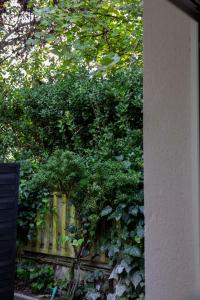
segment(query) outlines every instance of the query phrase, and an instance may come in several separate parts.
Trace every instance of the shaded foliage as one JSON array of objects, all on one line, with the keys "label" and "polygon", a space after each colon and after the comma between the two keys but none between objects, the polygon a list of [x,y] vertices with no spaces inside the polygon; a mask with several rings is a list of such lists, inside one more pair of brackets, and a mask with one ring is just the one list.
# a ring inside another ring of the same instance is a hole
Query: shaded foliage
[{"label": "shaded foliage", "polygon": [[13,152],[16,158],[18,149],[27,157],[30,152],[39,159],[43,159],[50,154],[56,149],[66,149],[80,153],[90,153],[94,154],[98,151],[102,157],[107,158],[119,155],[130,156],[134,156],[135,151],[141,147],[142,135],[142,72],[136,68],[132,68],[126,72],[122,71],[118,71],[115,75],[107,78],[100,78],[92,77],[87,71],[81,71],[78,73],[71,73],[54,83],[36,86],[31,89],[15,90],[10,94],[4,96],[0,103],[0,120],[1,131],[0,135],[1,145],[1,153],[6,157]]},{"label": "shaded foliage", "polygon": [[[85,256],[89,255],[93,245],[98,242],[97,252],[95,256],[105,253],[113,269],[110,279],[110,285],[114,287],[106,292],[107,299],[118,299],[122,297],[129,299],[144,299],[144,274],[143,270],[144,256],[143,183],[142,134],[142,73],[136,66],[126,71],[119,70],[115,75],[100,78],[94,77],[85,70],[69,73],[61,79],[55,82],[35,86],[31,89],[14,90],[11,96],[4,98],[0,105],[0,114],[2,130],[0,134],[1,144],[1,154],[4,159],[16,159],[27,158],[29,164],[24,169],[21,184],[19,220],[19,232],[26,232],[29,237],[33,236],[35,224],[41,222],[35,214],[39,211],[43,220],[45,212],[49,209],[49,193],[55,190],[67,193],[76,208],[80,220],[78,228],[71,227],[66,229],[66,242],[72,241],[79,254]],[[87,291],[88,299],[99,295],[98,285],[94,286]],[[10,147],[7,147],[9,134]],[[100,297],[94,299],[103,299],[100,292]]]},{"label": "shaded foliage", "polygon": [[141,63],[142,53],[142,4],[141,0],[117,0],[109,1],[105,0],[101,1],[97,0],[59,0],[55,1],[51,0],[2,0],[0,4],[0,63],[1,67],[0,76],[0,81],[7,85],[14,84],[14,85],[44,81],[56,77],[58,73],[68,70],[77,69],[77,66],[84,66],[88,68],[94,68],[100,72],[114,70],[131,64],[135,62]]}]

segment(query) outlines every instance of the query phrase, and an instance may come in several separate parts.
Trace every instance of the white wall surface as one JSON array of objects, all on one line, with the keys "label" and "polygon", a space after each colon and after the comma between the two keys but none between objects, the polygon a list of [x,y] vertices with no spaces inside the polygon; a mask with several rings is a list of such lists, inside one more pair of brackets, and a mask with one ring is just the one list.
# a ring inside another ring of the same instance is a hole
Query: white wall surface
[{"label": "white wall surface", "polygon": [[197,48],[198,28],[196,23],[166,0],[144,0],[145,43],[144,66],[144,133],[145,199],[146,235],[145,252],[146,292],[146,300],[193,300],[200,299],[200,289],[199,238],[199,166],[198,143],[198,54]]}]

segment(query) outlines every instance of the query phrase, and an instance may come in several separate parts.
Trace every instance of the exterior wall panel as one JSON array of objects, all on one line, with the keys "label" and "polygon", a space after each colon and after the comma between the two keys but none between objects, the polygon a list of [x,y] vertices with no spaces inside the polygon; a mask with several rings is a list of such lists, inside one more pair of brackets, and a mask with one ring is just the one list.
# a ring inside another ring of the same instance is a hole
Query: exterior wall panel
[{"label": "exterior wall panel", "polygon": [[200,284],[199,243],[199,163],[198,96],[198,25],[187,15],[166,0],[144,0],[144,20],[145,24],[144,41],[144,144],[144,170],[145,178],[144,182],[145,200],[145,222],[146,226],[145,239],[146,300],[195,300],[200,298],[199,288]]}]

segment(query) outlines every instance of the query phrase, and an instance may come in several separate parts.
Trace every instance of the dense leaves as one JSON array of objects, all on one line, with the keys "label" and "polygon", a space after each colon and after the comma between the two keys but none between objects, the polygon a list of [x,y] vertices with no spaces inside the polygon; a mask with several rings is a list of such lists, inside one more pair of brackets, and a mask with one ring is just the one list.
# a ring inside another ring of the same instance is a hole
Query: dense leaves
[{"label": "dense leaves", "polygon": [[[70,226],[66,230],[66,240],[79,250],[79,258],[88,256],[94,244],[98,245],[95,255],[106,254],[113,270],[108,283],[105,277],[100,274],[93,274],[92,286],[84,292],[87,299],[111,299],[144,299],[143,249],[144,245],[143,195],[142,123],[142,30],[142,2],[138,0],[47,0],[1,0],[0,5],[0,135],[0,161],[21,161],[21,174],[18,231],[19,240],[33,238],[36,226],[41,226],[46,213],[51,207],[51,193],[55,190],[66,193],[75,206],[79,219],[79,227]],[[35,290],[44,289],[39,280],[44,276],[46,283],[46,274],[52,276],[51,271],[45,269],[43,274],[42,270],[36,270],[37,276],[29,279],[36,282]],[[21,272],[27,272],[22,266]]]},{"label": "dense leaves", "polygon": [[15,85],[26,83],[32,84],[35,81],[44,81],[54,77],[59,73],[70,69],[76,69],[77,65],[82,66],[99,71],[109,71],[121,67],[128,66],[134,62],[141,63],[142,47],[142,4],[140,0],[117,0],[109,1],[105,0],[101,1],[97,0],[62,0],[54,1],[50,0],[46,1],[42,0],[8,0],[0,2],[0,62],[1,66],[0,79],[6,85],[11,82]]},{"label": "dense leaves", "polygon": [[16,276],[18,283],[19,287],[27,289],[29,287],[33,292],[38,293],[45,292],[47,288],[49,288],[53,287],[54,283],[54,269],[51,267],[47,265],[39,265],[27,260],[23,260],[19,262],[18,262],[16,270]]},{"label": "dense leaves", "polygon": [[[38,210],[41,215],[41,219],[50,206],[49,195],[53,190],[66,193],[75,206],[80,220],[78,229],[73,226],[66,229],[66,242],[71,241],[74,247],[81,250],[80,256],[87,256],[93,248],[94,242],[98,247],[95,256],[105,252],[113,269],[109,279],[112,290],[104,292],[108,299],[117,299],[122,296],[128,299],[144,299],[144,274],[143,269],[144,231],[143,208],[143,170],[142,147],[142,78],[140,69],[136,66],[126,71],[119,71],[114,75],[103,78],[93,77],[86,71],[68,73],[63,79],[56,82],[35,86],[31,89],[24,89],[13,92],[11,96],[5,98],[0,107],[1,113],[1,128],[9,128],[6,136],[3,129],[0,135],[2,143],[2,155],[6,158],[20,159],[25,156],[29,162],[29,167],[25,168],[21,183],[19,226],[19,232],[26,232],[29,238],[33,235],[34,223],[40,222],[36,214]],[[100,291],[95,287],[87,291],[87,295],[99,295]],[[7,147],[7,137],[10,131],[10,148]]]},{"label": "dense leaves", "polygon": [[34,238],[36,225],[42,225],[44,220],[44,216],[45,216],[50,206],[49,199],[50,193],[46,186],[42,185],[42,183],[34,181],[34,174],[38,169],[39,165],[34,161],[32,160],[20,161],[21,168],[20,166],[20,189],[19,198],[18,221],[18,237],[21,242],[23,241],[23,243]]},{"label": "dense leaves", "polygon": [[15,90],[10,94],[6,95],[1,99],[0,106],[0,127],[1,155],[3,154],[4,158],[14,154],[16,158],[18,151],[27,157],[30,152],[39,159],[42,159],[50,154],[56,149],[66,149],[80,153],[89,153],[96,155],[97,150],[101,155],[102,159],[116,156],[118,160],[135,160],[141,151],[142,129],[142,72],[135,67],[125,72],[120,70],[114,75],[107,78],[99,78],[93,77],[87,72],[81,70],[79,73],[73,72],[65,76],[63,80],[59,80],[55,83],[38,85],[31,89]]}]

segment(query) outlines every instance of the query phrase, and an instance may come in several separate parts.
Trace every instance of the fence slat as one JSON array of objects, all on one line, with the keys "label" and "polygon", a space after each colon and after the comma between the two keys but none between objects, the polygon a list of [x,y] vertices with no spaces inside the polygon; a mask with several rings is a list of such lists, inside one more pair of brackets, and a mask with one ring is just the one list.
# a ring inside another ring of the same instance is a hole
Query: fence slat
[{"label": "fence slat", "polygon": [[[41,228],[37,228],[36,239],[36,247],[35,245],[36,251],[38,251],[39,252],[41,248],[41,241],[42,237],[41,232]],[[31,248],[32,249],[34,249],[33,244]]]},{"label": "fence slat", "polygon": [[[75,258],[75,254],[74,247],[69,243],[64,243],[64,238],[67,234],[66,230],[69,225],[73,225],[78,226],[79,224],[75,206],[71,204],[66,195],[67,194],[63,194],[53,193],[52,205],[53,209],[50,209],[49,212],[45,218],[45,224],[43,228],[39,227],[37,229],[35,242],[29,242],[24,250],[39,253],[50,254],[58,256],[63,256],[71,258]],[[106,258],[104,254],[101,254],[95,262],[106,263]],[[90,257],[84,259],[86,260],[90,260]],[[95,252],[95,247],[92,252],[96,253]]]},{"label": "fence slat", "polygon": [[43,246],[43,250],[45,253],[49,253],[50,252],[49,249],[49,238],[50,234],[49,236],[50,231],[49,233],[50,225],[49,227],[50,223],[50,213],[47,213],[46,217],[45,218],[45,224],[43,234],[43,242],[44,240]]},{"label": "fence slat", "polygon": [[52,254],[57,254],[57,246],[58,242],[57,237],[58,239],[57,234],[58,216],[58,198],[56,193],[54,193],[53,196],[53,212],[52,216],[53,220],[53,225],[52,234],[53,232],[52,241]]},{"label": "fence slat", "polygon": [[[65,194],[62,195],[61,206],[61,240],[66,236],[66,221],[67,205],[67,198]],[[65,243],[63,243],[61,242],[61,254],[62,256],[66,255],[66,248]]]}]

